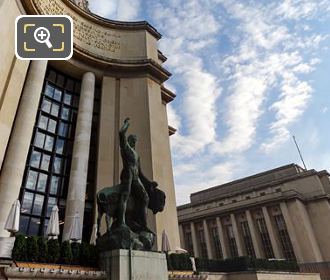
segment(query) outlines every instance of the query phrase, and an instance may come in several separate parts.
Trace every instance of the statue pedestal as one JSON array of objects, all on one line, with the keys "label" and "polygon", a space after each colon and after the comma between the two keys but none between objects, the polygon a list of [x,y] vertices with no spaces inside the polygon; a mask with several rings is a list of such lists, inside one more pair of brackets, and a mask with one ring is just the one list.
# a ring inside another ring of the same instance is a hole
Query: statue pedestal
[{"label": "statue pedestal", "polygon": [[100,268],[107,272],[107,280],[128,280],[132,279],[155,280],[168,280],[168,274],[166,256],[162,253],[142,251],[131,251],[131,255],[129,250],[114,250],[112,251],[104,252],[100,254]]}]

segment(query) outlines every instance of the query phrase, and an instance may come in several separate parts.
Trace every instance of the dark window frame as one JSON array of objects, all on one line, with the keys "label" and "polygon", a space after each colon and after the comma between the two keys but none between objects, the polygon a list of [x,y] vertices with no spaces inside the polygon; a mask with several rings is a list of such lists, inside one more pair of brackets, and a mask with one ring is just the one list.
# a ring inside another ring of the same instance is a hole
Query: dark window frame
[{"label": "dark window frame", "polygon": [[243,221],[239,224],[241,224],[241,226],[243,237],[244,242],[247,255],[252,257],[255,258],[256,258],[256,256],[253,244],[252,237],[250,231],[249,224],[248,226],[248,221]]},{"label": "dark window frame", "polygon": [[274,216],[274,219],[277,231],[280,241],[283,253],[286,259],[291,260],[296,260],[296,258],[293,247],[287,228],[283,214],[279,214]]},{"label": "dark window frame", "polygon": [[258,230],[262,243],[264,251],[266,258],[271,259],[272,259],[275,257],[269,234],[266,223],[264,217],[260,217],[256,219],[256,221]]},{"label": "dark window frame", "polygon": [[[55,200],[58,206],[61,199],[66,199],[67,190],[69,178],[71,157],[72,153],[76,118],[78,107],[70,106],[64,104],[64,98],[66,90],[65,88],[67,81],[72,81],[76,89],[80,88],[80,82],[69,77],[64,76],[59,72],[49,68],[45,79],[42,92],[40,96],[39,106],[34,128],[29,153],[27,159],[25,172],[20,193],[20,199],[23,205],[23,199],[26,192],[33,194],[31,210],[28,214],[22,208],[21,215],[28,223],[23,233],[35,235],[43,235],[49,219],[49,206],[51,200]],[[31,157],[33,152],[37,152],[46,155],[50,157],[48,168],[47,170],[41,169],[41,158],[39,161],[39,167],[31,166]],[[31,170],[38,173],[34,190],[27,188],[28,175]],[[71,125],[72,132],[65,137],[59,136],[59,127],[61,122]],[[44,200],[42,206],[41,213],[37,214],[33,213],[33,209],[37,195],[42,195]],[[47,175],[45,190],[38,190],[37,186],[40,174]],[[54,93],[56,88],[61,94],[61,100],[46,95],[46,89],[51,88]],[[56,79],[61,76],[64,80],[63,87],[59,86],[56,82],[48,80],[50,73],[55,74]],[[62,154],[58,154],[56,150],[57,140],[59,139],[64,140],[64,146],[68,146],[64,150]],[[55,158],[61,158],[62,162],[60,173],[56,173],[53,169]],[[45,135],[43,147],[36,146],[36,139],[39,132]],[[69,108],[71,117],[67,121],[62,119],[62,108]],[[56,194],[52,189],[52,177],[59,177],[59,183]],[[46,129],[39,127],[39,122],[42,117],[48,117]],[[51,150],[46,147],[46,136],[53,137],[52,149]],[[46,112],[42,109],[43,100],[50,102],[50,111]],[[47,130],[50,120],[56,121],[55,132]],[[54,105],[58,106],[58,112],[57,117],[51,113]],[[79,91],[69,92],[79,100]],[[39,225],[32,225],[32,219],[39,219]],[[60,219],[64,220],[64,210],[60,211]],[[31,232],[31,228],[38,228],[37,232]]]}]

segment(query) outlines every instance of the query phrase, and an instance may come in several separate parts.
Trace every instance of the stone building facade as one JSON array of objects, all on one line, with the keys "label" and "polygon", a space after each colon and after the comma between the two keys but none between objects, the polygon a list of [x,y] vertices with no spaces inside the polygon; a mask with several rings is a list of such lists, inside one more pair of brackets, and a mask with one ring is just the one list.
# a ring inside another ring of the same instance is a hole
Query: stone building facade
[{"label": "stone building facade", "polygon": [[[87,1],[35,0],[5,0],[0,2],[0,16],[2,27],[0,31],[0,136],[0,236],[7,236],[4,225],[12,203],[19,198],[22,204],[20,231],[29,235],[40,235],[44,234],[52,207],[57,204],[60,210],[61,230],[64,238],[67,238],[72,218],[77,211],[81,219],[83,238],[88,241],[96,218],[95,203],[95,195],[98,190],[119,183],[121,166],[119,147],[118,130],[126,116],[131,119],[130,133],[138,135],[137,149],[140,155],[142,168],[146,176],[159,183],[159,188],[166,193],[167,203],[164,211],[156,216],[149,214],[149,226],[157,233],[159,247],[163,228],[168,232],[171,246],[180,246],[169,140],[169,135],[175,131],[168,126],[166,106],[176,96],[162,85],[171,75],[162,65],[166,58],[157,48],[157,43],[161,36],[158,31],[146,22],[121,22],[108,20],[88,12]],[[74,23],[74,55],[69,61],[25,61],[17,59],[14,52],[15,40],[15,20],[17,16],[26,14],[33,15],[70,15]]]},{"label": "stone building facade", "polygon": [[329,201],[330,195],[330,186],[329,173],[325,171],[305,170],[297,165],[292,164],[212,188],[191,194],[191,203],[178,207],[179,229],[182,246],[197,257],[213,259],[218,259],[249,255],[257,258],[297,260],[298,264],[330,262],[330,205]]}]

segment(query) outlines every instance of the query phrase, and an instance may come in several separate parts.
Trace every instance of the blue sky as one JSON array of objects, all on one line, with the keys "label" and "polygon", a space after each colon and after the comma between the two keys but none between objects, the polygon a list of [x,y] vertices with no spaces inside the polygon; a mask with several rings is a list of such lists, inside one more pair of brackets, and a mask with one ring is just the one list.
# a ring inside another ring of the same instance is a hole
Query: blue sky
[{"label": "blue sky", "polygon": [[177,135],[171,137],[172,154],[177,200],[178,205],[189,202],[190,193],[246,176],[290,163],[301,163],[292,139],[293,133],[297,138],[308,168],[321,170],[330,168],[330,0],[143,0],[89,0],[91,10],[95,13],[107,18],[126,21],[147,20],[163,35],[158,47],[169,58],[165,65],[174,75],[165,85],[177,94],[177,98],[168,108],[170,124],[178,129]]}]

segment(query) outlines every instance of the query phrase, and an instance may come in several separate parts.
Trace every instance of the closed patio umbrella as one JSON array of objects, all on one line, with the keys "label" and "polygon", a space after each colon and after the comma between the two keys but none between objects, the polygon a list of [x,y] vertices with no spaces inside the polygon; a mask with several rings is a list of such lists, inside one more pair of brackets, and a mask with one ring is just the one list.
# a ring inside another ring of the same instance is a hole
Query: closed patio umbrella
[{"label": "closed patio umbrella", "polygon": [[13,234],[14,234],[19,231],[19,227],[20,211],[20,204],[19,200],[16,200],[12,205],[11,209],[6,222],[4,229]]},{"label": "closed patio umbrella", "polygon": [[171,250],[170,247],[168,236],[169,235],[167,235],[165,230],[163,230],[162,235],[162,251],[165,252],[169,252]]},{"label": "closed patio umbrella", "polygon": [[74,242],[79,242],[81,239],[81,228],[80,217],[78,212],[77,211],[72,220],[72,223],[70,229],[69,239]]},{"label": "closed patio umbrella", "polygon": [[58,235],[60,234],[59,225],[59,210],[57,206],[55,204],[52,209],[50,219],[47,226],[46,233],[49,239],[57,239]]},{"label": "closed patio umbrella", "polygon": [[91,245],[96,245],[97,233],[98,227],[96,223],[95,225],[94,223],[92,232],[90,242]]}]

